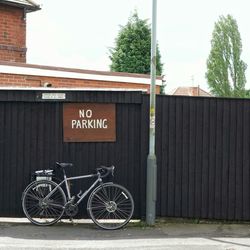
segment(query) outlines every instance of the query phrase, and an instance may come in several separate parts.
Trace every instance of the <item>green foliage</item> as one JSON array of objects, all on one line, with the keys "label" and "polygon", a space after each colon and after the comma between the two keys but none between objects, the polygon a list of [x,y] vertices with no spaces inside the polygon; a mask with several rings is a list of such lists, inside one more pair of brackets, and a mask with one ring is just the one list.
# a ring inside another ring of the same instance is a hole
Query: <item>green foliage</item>
[{"label": "green foliage", "polygon": [[207,61],[207,69],[206,76],[211,93],[216,96],[233,97],[247,97],[247,92],[245,89],[246,80],[245,73],[247,66],[240,58],[242,50],[242,46],[241,39],[236,20],[230,15],[227,15],[227,17],[221,16],[215,26],[211,43],[211,49],[210,54]]},{"label": "green foliage", "polygon": [[[148,24],[147,25],[147,20],[140,20],[136,11],[129,19],[126,26],[122,26],[116,39],[116,44],[115,48],[110,49],[110,58],[112,63],[110,67],[111,71],[120,72],[150,74],[151,46],[151,30]],[[156,57],[156,72],[157,76],[162,74],[162,69],[161,58],[158,46],[157,44]]]}]

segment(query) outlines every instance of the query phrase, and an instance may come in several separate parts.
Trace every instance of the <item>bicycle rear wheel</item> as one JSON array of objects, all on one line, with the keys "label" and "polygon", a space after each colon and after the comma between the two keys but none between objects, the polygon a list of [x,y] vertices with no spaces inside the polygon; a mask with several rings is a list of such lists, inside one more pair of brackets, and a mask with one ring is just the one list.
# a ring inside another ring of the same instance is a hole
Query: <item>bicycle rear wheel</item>
[{"label": "bicycle rear wheel", "polygon": [[133,214],[134,208],[134,202],[132,196],[128,190],[122,186],[117,184],[110,183],[106,183],[99,186],[92,192],[89,198],[87,208],[90,216],[94,223],[100,227],[104,229],[112,230],[121,228],[127,224],[130,220]]},{"label": "bicycle rear wheel", "polygon": [[[28,186],[25,190],[23,195],[22,204],[23,211],[26,216],[33,224],[41,226],[46,226],[51,225],[57,222],[62,216],[64,212],[64,206],[66,202],[66,197],[61,187],[57,186],[57,184],[52,181],[46,180],[42,180],[40,181],[35,181]],[[51,194],[48,199],[44,199],[49,193]]]}]

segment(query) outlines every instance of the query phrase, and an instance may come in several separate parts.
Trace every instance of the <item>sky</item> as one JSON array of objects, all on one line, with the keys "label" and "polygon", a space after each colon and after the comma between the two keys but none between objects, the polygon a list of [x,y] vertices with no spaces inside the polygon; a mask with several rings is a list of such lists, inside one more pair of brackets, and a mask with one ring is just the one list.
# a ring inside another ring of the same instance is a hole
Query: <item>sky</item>
[{"label": "sky", "polygon": [[[111,63],[109,56],[109,48],[114,47],[116,38],[121,27],[125,25],[133,12],[137,10],[140,19],[147,19],[151,25],[152,13],[152,0],[45,0],[34,0],[41,5],[42,9],[27,15],[27,63],[74,68],[108,71]],[[242,41],[242,52],[241,59],[249,65],[246,74],[248,89],[250,86],[250,0],[244,0],[161,0],[157,0],[157,30],[156,34],[161,56],[161,60],[164,65],[163,70],[167,84],[166,91],[170,91],[180,86],[199,86],[205,90],[209,90],[205,76],[206,70],[206,63],[211,47],[212,32],[215,24],[221,15],[232,15],[237,22]]]}]

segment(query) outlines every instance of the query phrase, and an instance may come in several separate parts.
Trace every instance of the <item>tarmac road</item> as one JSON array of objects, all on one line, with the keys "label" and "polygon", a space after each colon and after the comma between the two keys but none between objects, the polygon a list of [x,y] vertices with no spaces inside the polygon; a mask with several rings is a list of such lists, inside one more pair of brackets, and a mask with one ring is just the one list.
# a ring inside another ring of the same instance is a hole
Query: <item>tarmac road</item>
[{"label": "tarmac road", "polygon": [[122,230],[108,231],[99,229],[93,224],[85,220],[77,220],[77,224],[69,223],[59,223],[53,226],[47,227],[40,227],[32,225],[25,219],[8,219],[0,218],[0,249],[9,250],[9,249],[28,250],[34,249],[37,250],[41,249],[45,250],[60,249],[66,250],[77,249],[90,249],[115,250],[126,249],[145,250],[149,249],[180,250],[194,250],[198,249],[207,250],[233,250],[250,249],[250,225],[246,224],[202,224],[180,223],[161,223],[154,227],[141,227],[130,225]]}]

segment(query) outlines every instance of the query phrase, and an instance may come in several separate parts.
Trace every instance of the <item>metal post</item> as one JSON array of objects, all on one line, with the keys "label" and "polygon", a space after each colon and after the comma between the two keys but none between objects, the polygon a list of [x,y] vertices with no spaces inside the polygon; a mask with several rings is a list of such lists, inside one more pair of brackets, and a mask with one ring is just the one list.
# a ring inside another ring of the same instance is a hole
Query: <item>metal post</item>
[{"label": "metal post", "polygon": [[151,75],[150,98],[150,115],[149,119],[150,123],[149,144],[149,154],[147,160],[147,173],[146,208],[146,223],[149,225],[154,225],[155,221],[156,198],[157,176],[157,168],[155,150],[155,92],[156,70],[156,24],[157,4],[157,0],[153,0],[152,11],[152,24],[151,47]]}]

